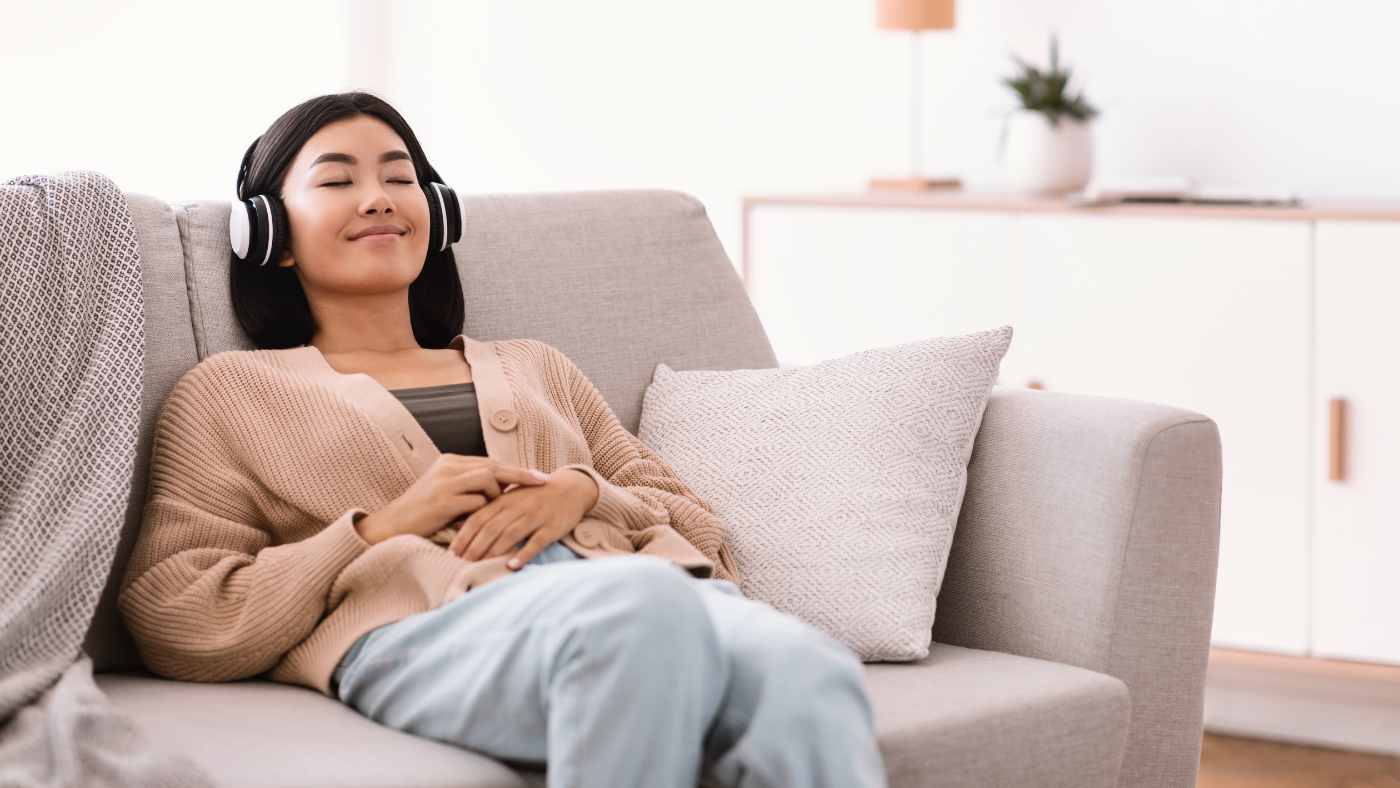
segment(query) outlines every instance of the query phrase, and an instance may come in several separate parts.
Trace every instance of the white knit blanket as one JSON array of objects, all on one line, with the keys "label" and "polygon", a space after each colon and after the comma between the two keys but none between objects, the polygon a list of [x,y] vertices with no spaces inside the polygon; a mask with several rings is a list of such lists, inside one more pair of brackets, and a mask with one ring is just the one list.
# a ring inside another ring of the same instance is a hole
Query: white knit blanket
[{"label": "white knit blanket", "polygon": [[0,447],[0,786],[212,786],[209,776],[184,756],[162,753],[99,691],[82,644],[104,587],[124,523],[139,432],[144,364],[144,308],[139,250],[125,195],[110,179],[95,171],[16,177],[0,185]]}]

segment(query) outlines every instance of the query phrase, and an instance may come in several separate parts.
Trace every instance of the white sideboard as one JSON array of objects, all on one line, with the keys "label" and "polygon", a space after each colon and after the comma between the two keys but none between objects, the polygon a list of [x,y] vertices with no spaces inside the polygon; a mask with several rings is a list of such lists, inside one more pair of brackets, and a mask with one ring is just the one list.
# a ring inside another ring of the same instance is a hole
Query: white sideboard
[{"label": "white sideboard", "polygon": [[1194,409],[1216,420],[1222,437],[1223,484],[1220,556],[1212,645],[1224,649],[1400,665],[1400,371],[1393,318],[1400,286],[1400,205],[1359,204],[1284,208],[1254,208],[1148,205],[1076,208],[1066,201],[943,193],[869,193],[745,198],[742,267],[746,286],[783,366],[807,364],[872,347],[1011,324],[1016,329],[998,384],[1148,400]]}]

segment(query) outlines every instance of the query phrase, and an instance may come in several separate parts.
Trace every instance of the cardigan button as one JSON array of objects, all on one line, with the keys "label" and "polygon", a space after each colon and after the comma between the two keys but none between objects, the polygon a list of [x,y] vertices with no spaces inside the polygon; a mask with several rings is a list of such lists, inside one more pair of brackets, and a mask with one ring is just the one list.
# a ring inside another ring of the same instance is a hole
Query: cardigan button
[{"label": "cardigan button", "polygon": [[506,408],[496,410],[492,415],[491,420],[492,425],[497,429],[503,432],[507,432],[515,428],[518,423],[518,418],[516,414],[513,410]]},{"label": "cardigan button", "polygon": [[598,523],[585,521],[578,524],[574,530],[574,535],[578,542],[584,546],[590,548],[597,547],[601,542],[602,534],[600,533]]}]

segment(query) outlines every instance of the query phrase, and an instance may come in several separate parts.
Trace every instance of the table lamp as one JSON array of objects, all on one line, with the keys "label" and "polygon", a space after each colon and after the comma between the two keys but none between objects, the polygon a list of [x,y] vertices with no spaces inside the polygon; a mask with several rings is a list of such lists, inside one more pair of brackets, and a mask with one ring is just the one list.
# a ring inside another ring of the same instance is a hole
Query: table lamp
[{"label": "table lamp", "polygon": [[868,186],[874,190],[918,191],[941,188],[953,188],[960,185],[958,179],[949,177],[926,179],[921,173],[920,137],[922,132],[922,66],[921,59],[922,31],[953,29],[955,16],[955,0],[877,0],[877,29],[911,31],[911,100],[910,147],[911,175],[906,178],[872,178]]}]

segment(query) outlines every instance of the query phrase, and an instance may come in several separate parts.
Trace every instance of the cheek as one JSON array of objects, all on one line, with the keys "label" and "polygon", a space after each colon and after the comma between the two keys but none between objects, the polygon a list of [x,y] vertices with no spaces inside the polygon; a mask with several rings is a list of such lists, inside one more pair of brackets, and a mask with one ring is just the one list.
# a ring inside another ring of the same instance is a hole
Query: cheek
[{"label": "cheek", "polygon": [[419,191],[412,200],[409,201],[405,207],[409,213],[409,217],[415,226],[424,228],[425,232],[429,228],[430,216],[429,204],[426,196],[423,192]]},{"label": "cheek", "polygon": [[332,200],[321,198],[319,199],[302,199],[287,207],[293,247],[301,255],[314,254],[316,250],[335,243],[340,235],[343,223],[338,218],[340,209]]},{"label": "cheek", "polygon": [[431,227],[431,218],[428,203],[426,197],[420,193],[419,198],[406,207],[409,214],[408,219],[416,230],[412,242],[415,250],[421,256],[426,255]]}]

